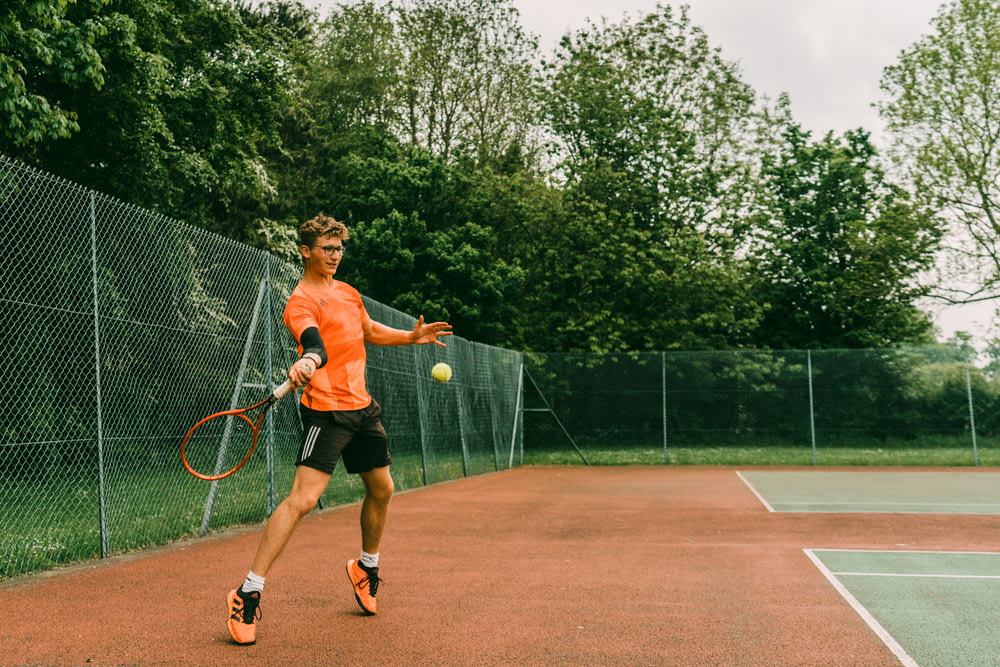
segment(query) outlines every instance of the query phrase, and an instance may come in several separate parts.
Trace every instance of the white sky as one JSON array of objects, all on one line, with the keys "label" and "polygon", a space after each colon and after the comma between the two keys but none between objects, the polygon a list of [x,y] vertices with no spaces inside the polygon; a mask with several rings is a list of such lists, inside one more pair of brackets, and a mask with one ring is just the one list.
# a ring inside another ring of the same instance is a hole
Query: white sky
[{"label": "white sky", "polygon": [[[794,118],[817,139],[830,130],[838,134],[860,126],[871,132],[874,143],[882,144],[882,123],[872,105],[881,99],[879,84],[884,67],[895,63],[900,52],[933,30],[930,23],[946,0],[688,0],[684,2],[662,2],[673,6],[690,5],[689,18],[706,32],[711,45],[721,48],[723,58],[739,63],[744,79],[760,94],[774,98],[783,91],[789,94]],[[538,35],[543,54],[553,51],[564,32],[585,27],[588,18],[598,24],[603,16],[614,22],[656,10],[657,0],[514,0],[526,32]],[[994,306],[988,304],[940,309],[934,318],[945,339],[958,330],[970,332],[981,343],[991,326]],[[302,0],[325,16],[337,0]]]}]

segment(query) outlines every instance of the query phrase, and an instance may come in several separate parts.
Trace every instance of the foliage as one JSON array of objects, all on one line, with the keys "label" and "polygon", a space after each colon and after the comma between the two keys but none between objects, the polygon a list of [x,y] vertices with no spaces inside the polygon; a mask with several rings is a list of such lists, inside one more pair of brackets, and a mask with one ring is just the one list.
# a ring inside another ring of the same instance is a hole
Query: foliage
[{"label": "foliage", "polygon": [[742,343],[759,316],[759,309],[746,298],[745,265],[738,256],[743,228],[739,219],[749,184],[740,161],[740,148],[747,140],[753,93],[737,76],[736,66],[723,60],[682,8],[679,14],[664,6],[634,22],[597,26],[566,37],[549,68],[545,109],[563,158],[558,167],[565,180],[562,209],[550,220],[527,265],[538,272],[530,278],[536,310],[544,319],[547,349],[603,350],[726,347]]},{"label": "foliage", "polygon": [[94,43],[106,32],[106,26],[94,13],[110,0],[82,0],[80,14],[83,18],[77,21],[70,16],[70,9],[76,9],[77,0],[52,0],[48,2],[6,1],[0,9],[0,151],[67,137],[80,129],[77,109],[64,106],[59,99],[47,94],[52,86],[91,90],[100,89],[104,82],[105,67]]},{"label": "foliage", "polygon": [[914,204],[910,195],[889,181],[877,163],[875,150],[864,131],[849,131],[839,140],[828,134],[822,141],[810,142],[808,134],[793,124],[784,134],[785,143],[776,154],[764,156],[764,181],[767,194],[756,228],[762,246],[758,252],[758,299],[766,305],[766,314],[754,337],[760,346],[782,349],[849,348],[876,348],[902,342],[920,343],[928,341],[931,324],[913,303],[927,291],[916,283],[918,274],[930,266],[941,233],[934,218]]},{"label": "foliage", "polygon": [[[485,343],[506,343],[509,339],[505,326],[518,319],[516,295],[522,291],[523,271],[517,264],[497,259],[497,236],[495,230],[471,220],[488,220],[488,213],[477,210],[484,202],[475,195],[480,182],[492,180],[478,172],[451,167],[419,150],[395,153],[391,162],[384,159],[350,160],[353,173],[347,182],[359,184],[358,190],[342,193],[342,210],[362,213],[352,232],[351,250],[339,277],[351,282],[367,295],[403,311],[451,322],[463,335]],[[448,201],[463,202],[463,206],[450,211],[445,206]]]},{"label": "foliage", "polygon": [[478,166],[493,164],[511,149],[525,147],[530,143],[529,131],[533,124],[532,91],[538,41],[525,34],[520,25],[518,12],[508,0],[413,0],[400,6],[398,23],[401,50],[398,136],[447,159],[460,151],[474,156]]},{"label": "foliage", "polygon": [[880,86],[888,98],[878,107],[893,138],[895,156],[913,184],[914,192],[923,193],[958,227],[951,240],[951,285],[956,280],[971,288],[937,289],[938,296],[950,301],[980,300],[1000,297],[1000,117],[997,113],[1000,99],[1000,7],[996,0],[954,0],[942,6],[932,23],[934,30],[902,53],[897,64],[885,68]]},{"label": "foliage", "polygon": [[220,0],[119,0],[110,4],[73,5],[71,13],[81,25],[101,25],[101,32],[91,39],[103,73],[101,90],[50,77],[37,81],[37,92],[52,104],[75,110],[79,131],[68,137],[14,150],[13,155],[103,192],[241,240],[251,240],[248,230],[274,189],[260,153],[262,146],[279,144],[275,123],[285,98],[284,67],[278,44],[284,39],[282,30],[259,28],[256,33],[243,22],[235,8]]},{"label": "foliage", "polygon": [[[297,223],[322,211],[349,222],[355,238],[342,275],[383,302],[453,320],[458,333],[486,342],[533,350],[722,349],[755,346],[880,346],[927,338],[927,319],[913,306],[924,291],[917,280],[938,237],[917,195],[981,179],[982,198],[956,188],[979,224],[989,219],[995,186],[989,105],[995,92],[975,85],[993,74],[991,6],[981,0],[958,0],[938,18],[940,34],[917,44],[885,79],[900,99],[884,109],[917,152],[910,183],[889,183],[862,132],[814,143],[785,133],[795,124],[785,95],[769,109],[682,8],[660,5],[654,11],[570,33],[544,63],[511,0],[366,0],[338,5],[323,19],[296,1],[206,0],[11,0],[0,11],[0,109],[0,151],[94,189],[293,259]],[[984,170],[970,174],[971,153],[941,171],[946,148],[978,130],[983,127]],[[951,136],[933,119],[958,109],[975,123]],[[969,114],[977,92],[986,106]]]}]

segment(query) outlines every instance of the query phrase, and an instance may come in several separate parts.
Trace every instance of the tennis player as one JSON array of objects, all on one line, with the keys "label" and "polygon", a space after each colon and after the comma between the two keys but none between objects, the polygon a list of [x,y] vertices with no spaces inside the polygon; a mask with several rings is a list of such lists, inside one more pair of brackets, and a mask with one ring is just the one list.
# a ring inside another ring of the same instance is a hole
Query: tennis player
[{"label": "tennis player", "polygon": [[451,325],[441,322],[425,324],[421,316],[411,331],[393,329],[370,319],[358,290],[333,278],[344,255],[349,232],[345,225],[322,213],[299,226],[300,253],[304,260],[304,273],[285,307],[284,322],[299,345],[301,357],[288,369],[288,377],[297,387],[305,385],[300,404],[303,432],[292,490],[267,521],[254,560],[243,584],[227,594],[227,628],[236,644],[255,644],[260,599],[269,570],[285,546],[299,521],[316,506],[340,458],[348,473],[359,475],[365,486],[365,494],[360,513],[361,535],[360,557],[348,561],[346,567],[356,601],[365,615],[377,614],[376,596],[379,583],[379,551],[394,486],[389,467],[391,461],[386,433],[379,419],[382,409],[368,393],[365,380],[366,343],[384,346],[433,343],[444,347],[440,337],[451,335]]}]

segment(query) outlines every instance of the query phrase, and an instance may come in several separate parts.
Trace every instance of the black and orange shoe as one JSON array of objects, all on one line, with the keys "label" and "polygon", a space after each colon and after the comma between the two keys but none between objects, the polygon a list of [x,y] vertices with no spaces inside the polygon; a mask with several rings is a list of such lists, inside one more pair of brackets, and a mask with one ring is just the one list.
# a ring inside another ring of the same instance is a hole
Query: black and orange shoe
[{"label": "black and orange shoe", "polygon": [[261,616],[259,607],[260,597],[260,592],[244,592],[241,587],[230,591],[227,600],[227,609],[228,613],[227,628],[234,642],[243,645],[249,645],[256,643],[256,622]]},{"label": "black and orange shoe", "polygon": [[346,569],[352,584],[356,600],[363,612],[368,615],[377,615],[377,605],[376,596],[378,587],[381,581],[378,575],[378,568],[365,568],[356,558],[348,561]]}]

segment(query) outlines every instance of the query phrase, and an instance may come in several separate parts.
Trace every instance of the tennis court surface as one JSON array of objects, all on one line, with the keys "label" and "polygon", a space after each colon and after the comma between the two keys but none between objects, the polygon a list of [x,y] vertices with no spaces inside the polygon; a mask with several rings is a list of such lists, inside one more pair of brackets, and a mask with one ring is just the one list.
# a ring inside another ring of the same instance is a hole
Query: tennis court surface
[{"label": "tennis court surface", "polygon": [[770,510],[780,512],[873,512],[983,514],[1000,514],[1000,474],[975,472],[921,471],[884,470],[856,470],[744,471],[739,474]]},{"label": "tennis court surface", "polygon": [[[1,584],[0,665],[255,664],[272,665],[794,665],[993,664],[989,640],[1000,620],[984,596],[967,598],[953,615],[977,619],[958,645],[944,641],[953,627],[933,607],[919,620],[921,641],[966,652],[950,655],[951,663],[920,662],[915,649],[908,664],[877,629],[894,632],[896,620],[873,626],[850,598],[866,609],[898,589],[890,580],[858,575],[859,569],[896,576],[905,563],[912,572],[968,572],[969,562],[946,565],[919,557],[920,563],[867,561],[865,553],[996,553],[999,519],[988,513],[876,512],[772,512],[738,469],[714,467],[527,467],[417,489],[396,496],[384,545],[379,617],[360,616],[342,566],[357,550],[357,505],[329,509],[309,515],[268,577],[257,644],[243,648],[230,643],[224,626],[226,593],[243,578],[259,537],[260,526]],[[847,597],[836,582],[853,578],[869,582]],[[886,469],[869,481],[900,473]],[[907,634],[893,635],[906,648]],[[828,471],[797,469],[795,475]]]}]

